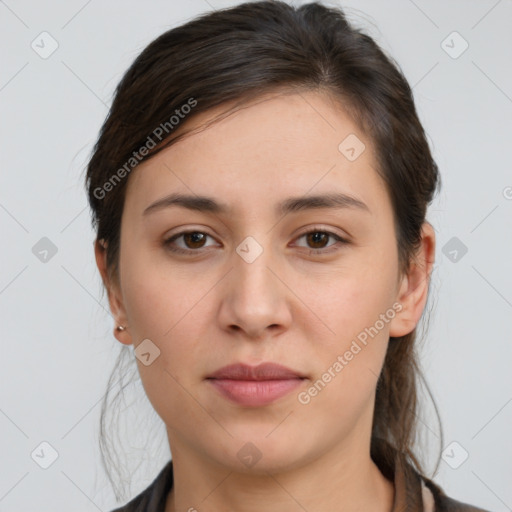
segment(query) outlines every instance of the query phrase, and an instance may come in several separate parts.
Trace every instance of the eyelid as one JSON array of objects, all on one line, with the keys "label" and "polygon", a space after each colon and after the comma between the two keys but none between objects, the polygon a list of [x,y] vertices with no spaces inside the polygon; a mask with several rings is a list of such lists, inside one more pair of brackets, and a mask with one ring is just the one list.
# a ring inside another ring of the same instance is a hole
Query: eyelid
[{"label": "eyelid", "polygon": [[323,225],[314,225],[310,226],[303,231],[299,232],[299,234],[294,238],[298,238],[307,234],[318,231],[319,232],[323,232],[333,236],[338,237],[348,243],[350,240],[350,236],[347,232],[340,233],[336,231],[332,227]]},{"label": "eyelid", "polygon": [[311,233],[319,232],[327,235],[327,236],[336,240],[334,244],[329,245],[324,248],[317,249],[300,246],[303,251],[307,251],[309,255],[320,256],[328,256],[341,250],[342,247],[351,243],[350,237],[338,233],[331,228],[325,226],[316,225],[308,227],[305,231],[298,234],[294,239],[295,240],[299,239]]},{"label": "eyelid", "polygon": [[[337,243],[331,245],[324,248],[317,249],[300,246],[298,246],[310,253],[317,255],[327,254],[339,250],[338,244],[345,245],[351,243],[350,236],[342,235],[334,231],[330,227],[318,225],[314,225],[307,228],[295,236],[294,240],[299,239],[308,234],[316,232],[320,232],[325,234],[332,238],[336,239]],[[203,247],[196,249],[184,249],[180,247],[171,248],[171,243],[178,239],[184,235],[194,233],[200,233],[205,235],[210,238],[215,239],[215,237],[201,228],[188,228],[166,237],[164,240],[163,245],[168,248],[171,252],[191,255],[195,253],[200,254],[212,246]]]},{"label": "eyelid", "polygon": [[[188,228],[168,236],[164,238],[163,245],[166,247],[172,252],[187,254],[199,253],[203,251],[205,248],[193,249],[184,249],[180,247],[175,248],[171,248],[171,243],[178,239],[184,235],[194,233],[200,233],[205,235],[210,238],[215,239],[215,237],[206,231],[201,228]],[[206,250],[207,249],[212,246],[207,246]]]}]

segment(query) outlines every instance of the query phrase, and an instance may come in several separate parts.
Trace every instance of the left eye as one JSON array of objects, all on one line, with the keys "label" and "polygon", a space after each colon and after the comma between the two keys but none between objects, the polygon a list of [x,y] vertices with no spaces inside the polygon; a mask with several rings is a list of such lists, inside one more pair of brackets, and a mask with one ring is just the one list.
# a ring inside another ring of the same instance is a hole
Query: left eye
[{"label": "left eye", "polygon": [[297,238],[300,239],[306,237],[307,243],[319,244],[323,247],[316,247],[310,248],[310,253],[327,253],[332,251],[332,249],[326,250],[322,250],[326,247],[332,247],[336,243],[326,246],[325,247],[324,242],[330,238],[334,238],[340,244],[344,244],[348,243],[348,241],[336,234],[328,231],[317,230],[313,230],[303,234]]},{"label": "left eye", "polygon": [[[197,250],[206,247],[204,243],[207,238],[214,238],[204,232],[198,231],[185,231],[176,234],[164,241],[164,245],[172,252],[188,254],[201,251]],[[315,254],[328,253],[334,249],[325,250],[325,247],[331,247],[338,244],[324,245],[329,238],[334,239],[341,245],[349,243],[347,240],[332,232],[316,229],[302,234],[297,239],[306,238],[307,243],[311,243],[316,245],[320,244],[321,247],[309,247],[309,252]],[[181,237],[185,243],[185,248],[173,245]]]}]

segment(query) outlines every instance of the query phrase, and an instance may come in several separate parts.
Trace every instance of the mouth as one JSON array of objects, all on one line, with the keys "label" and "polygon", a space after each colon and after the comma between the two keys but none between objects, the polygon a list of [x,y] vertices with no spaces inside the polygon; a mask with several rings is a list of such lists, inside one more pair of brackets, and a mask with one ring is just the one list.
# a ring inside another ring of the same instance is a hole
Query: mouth
[{"label": "mouth", "polygon": [[235,364],[224,367],[212,374],[206,379],[222,396],[239,405],[253,407],[263,406],[271,403],[288,394],[302,384],[306,377],[300,373],[280,365],[272,363],[263,363],[255,367],[243,364]]}]

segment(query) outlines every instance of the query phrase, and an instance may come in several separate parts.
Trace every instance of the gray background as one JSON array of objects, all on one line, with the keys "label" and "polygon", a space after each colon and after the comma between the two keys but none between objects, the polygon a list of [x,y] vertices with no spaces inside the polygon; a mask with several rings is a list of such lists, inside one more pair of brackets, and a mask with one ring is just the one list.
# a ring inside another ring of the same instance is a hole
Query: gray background
[{"label": "gray background", "polygon": [[[101,466],[97,441],[100,404],[119,345],[112,334],[113,321],[100,291],[100,279],[94,262],[92,232],[83,184],[83,170],[120,77],[145,45],[164,31],[202,12],[238,4],[230,1],[198,0],[183,2],[87,1],[47,2],[0,0],[0,135],[1,151],[0,216],[3,249],[0,253],[1,362],[0,405],[0,511],[107,511],[117,506]],[[437,230],[437,256],[428,308],[433,307],[428,334],[421,349],[424,371],[439,408],[444,428],[444,457],[434,478],[451,497],[495,511],[512,511],[512,379],[511,375],[512,251],[512,4],[511,0],[451,1],[399,0],[387,1],[343,1],[349,19],[365,29],[397,60],[414,90],[417,106],[442,174],[443,187],[427,216]],[[132,496],[148,486],[170,455],[162,427],[138,384],[128,407],[157,428],[126,432],[123,442],[134,478],[130,492]],[[439,440],[431,405],[427,402],[421,420],[433,467]],[[43,263],[37,255],[41,238],[48,237],[58,250]],[[41,442],[48,442],[59,455],[47,469],[39,467],[52,451]],[[47,31],[59,46],[47,59],[39,54],[52,48]]]}]

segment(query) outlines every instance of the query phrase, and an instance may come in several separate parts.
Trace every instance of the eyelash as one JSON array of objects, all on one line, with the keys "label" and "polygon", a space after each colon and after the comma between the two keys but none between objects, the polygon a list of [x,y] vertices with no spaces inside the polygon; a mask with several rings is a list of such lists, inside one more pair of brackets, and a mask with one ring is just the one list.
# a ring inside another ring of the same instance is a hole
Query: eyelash
[{"label": "eyelash", "polygon": [[[213,238],[212,236],[199,230],[186,230],[173,235],[162,243],[167,249],[174,253],[190,255],[192,253],[199,253],[202,249],[184,249],[177,247],[172,247],[171,244],[177,239],[186,234],[198,233],[206,235],[208,237]],[[309,234],[316,233],[320,233],[325,234],[333,238],[341,245],[346,245],[350,243],[349,241],[332,232],[316,228],[301,234],[297,238],[299,239]],[[309,249],[309,255],[324,255],[340,249],[340,247],[335,246],[339,244],[334,244],[326,249]]]}]

